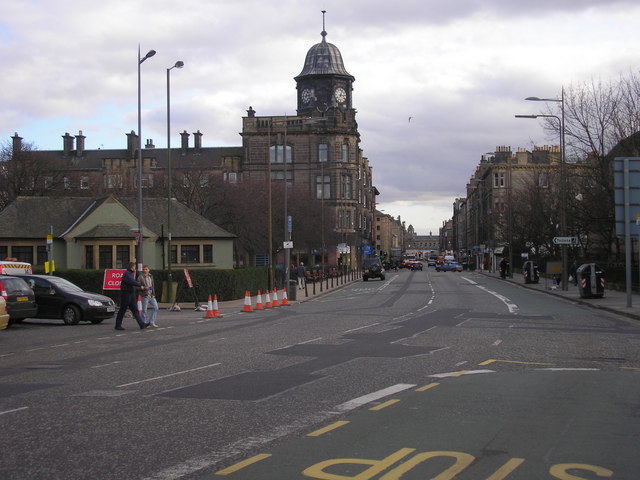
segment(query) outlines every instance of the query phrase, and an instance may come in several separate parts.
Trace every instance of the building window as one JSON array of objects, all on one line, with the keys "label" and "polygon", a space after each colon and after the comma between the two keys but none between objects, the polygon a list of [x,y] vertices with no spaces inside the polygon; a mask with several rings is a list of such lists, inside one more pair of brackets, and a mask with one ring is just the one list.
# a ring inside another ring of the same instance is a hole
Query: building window
[{"label": "building window", "polygon": [[44,176],[43,180],[44,186],[45,189],[49,189],[52,187],[53,183],[53,177],[51,176]]},{"label": "building window", "polygon": [[494,173],[494,187],[497,188],[503,188],[505,185],[505,173],[503,172],[498,172]]},{"label": "building window", "polygon": [[[283,157],[283,146],[281,145],[270,146],[270,160],[272,164],[284,164]],[[286,155],[287,163],[292,163],[292,148],[287,145],[286,148]]]},{"label": "building window", "polygon": [[349,145],[348,143],[344,143],[343,145],[342,143],[342,150],[341,161],[345,163],[348,163],[349,161]]},{"label": "building window", "polygon": [[545,172],[538,174],[538,186],[542,188],[549,188],[549,174]]},{"label": "building window", "polygon": [[330,176],[326,175],[322,176],[318,175],[316,178],[316,191],[317,199],[330,199]]},{"label": "building window", "polygon": [[[143,174],[141,178],[142,178],[142,188],[149,188],[153,187],[153,174]],[[134,184],[136,189],[138,186],[138,178],[136,175]]]},{"label": "building window", "polygon": [[7,258],[8,256],[8,247],[6,246],[0,246],[0,260],[3,260]]},{"label": "building window", "polygon": [[85,268],[88,269],[94,269],[94,246],[92,245],[86,245],[85,248]]},{"label": "building window", "polygon": [[352,212],[348,210],[346,211],[345,212],[345,226],[347,229],[351,229],[352,227]]},{"label": "building window", "polygon": [[104,176],[104,184],[105,188],[110,189],[122,188],[123,184],[123,180],[122,175],[118,174],[108,174]]},{"label": "building window", "polygon": [[116,245],[116,268],[127,268],[130,261],[130,245]]},{"label": "building window", "polygon": [[170,260],[172,264],[174,264],[178,263],[177,258],[178,258],[177,251],[177,245],[173,244],[171,246],[170,256]]},{"label": "building window", "polygon": [[11,250],[12,254],[11,256],[17,259],[17,261],[30,263],[33,264],[33,246],[13,246]]},{"label": "building window", "polygon": [[87,176],[81,176],[80,179],[80,189],[89,189],[89,177]]},{"label": "building window", "polygon": [[48,260],[48,253],[47,246],[45,245],[40,245],[36,247],[37,251],[37,265],[44,265]]},{"label": "building window", "polygon": [[67,190],[71,189],[71,182],[70,178],[65,176],[64,178],[63,176],[63,185],[65,190]]},{"label": "building window", "polygon": [[213,245],[209,244],[205,244],[204,246],[203,244],[203,263],[213,263]]},{"label": "building window", "polygon": [[326,144],[322,143],[318,145],[318,161],[322,163],[324,163],[328,162],[328,145]]},{"label": "building window", "polygon": [[200,245],[181,245],[181,263],[186,264],[195,264],[200,263]]},{"label": "building window", "polygon": [[352,199],[352,187],[351,176],[349,175],[343,175],[341,176],[342,188],[342,198],[345,199]]},{"label": "building window", "polygon": [[99,269],[108,269],[113,268],[113,247],[110,245],[99,245],[99,258],[98,265]]},{"label": "building window", "polygon": [[[284,171],[272,171],[271,174],[271,179],[274,180],[284,180]],[[289,170],[286,172],[287,182],[287,187],[291,187],[293,183],[293,172]]]},{"label": "building window", "polygon": [[235,184],[238,182],[238,176],[237,172],[224,172],[224,181],[228,183]]}]

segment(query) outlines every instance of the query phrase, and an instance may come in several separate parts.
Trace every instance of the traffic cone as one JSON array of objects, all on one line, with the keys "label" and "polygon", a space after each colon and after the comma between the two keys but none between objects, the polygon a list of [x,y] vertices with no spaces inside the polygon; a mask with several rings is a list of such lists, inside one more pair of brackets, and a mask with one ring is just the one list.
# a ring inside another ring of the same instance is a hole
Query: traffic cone
[{"label": "traffic cone", "polygon": [[251,312],[253,311],[251,303],[251,299],[249,291],[246,291],[245,296],[243,310],[241,311],[246,312]]},{"label": "traffic cone", "polygon": [[262,291],[258,290],[255,310],[262,310],[263,308],[262,301],[261,292]]},{"label": "traffic cone", "polygon": [[282,306],[288,306],[290,305],[288,301],[287,292],[286,288],[284,288],[283,291],[282,302]]},{"label": "traffic cone", "polygon": [[139,315],[142,316],[142,304],[141,297],[142,296],[138,295],[137,300],[137,307]]},{"label": "traffic cone", "polygon": [[214,316],[212,298],[210,294],[208,297],[206,316],[205,314],[205,318],[213,318]]},{"label": "traffic cone", "polygon": [[265,299],[265,306],[264,304],[265,309],[267,309],[272,308],[272,304],[269,292],[270,291],[266,290]]},{"label": "traffic cone", "polygon": [[212,309],[214,318],[215,317],[220,317],[222,316],[220,313],[218,305],[217,295],[214,295],[213,303],[213,307]]},{"label": "traffic cone", "polygon": [[280,307],[278,299],[277,289],[274,288],[272,306],[275,307]]}]

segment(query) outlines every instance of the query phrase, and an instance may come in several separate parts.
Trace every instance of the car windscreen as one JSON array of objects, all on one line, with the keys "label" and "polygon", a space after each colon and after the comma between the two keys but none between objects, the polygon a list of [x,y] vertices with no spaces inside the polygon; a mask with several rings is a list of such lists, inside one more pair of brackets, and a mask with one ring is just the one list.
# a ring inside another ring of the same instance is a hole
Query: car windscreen
[{"label": "car windscreen", "polygon": [[53,285],[70,292],[83,292],[83,289],[65,279],[58,277],[51,277],[46,280],[49,280]]}]

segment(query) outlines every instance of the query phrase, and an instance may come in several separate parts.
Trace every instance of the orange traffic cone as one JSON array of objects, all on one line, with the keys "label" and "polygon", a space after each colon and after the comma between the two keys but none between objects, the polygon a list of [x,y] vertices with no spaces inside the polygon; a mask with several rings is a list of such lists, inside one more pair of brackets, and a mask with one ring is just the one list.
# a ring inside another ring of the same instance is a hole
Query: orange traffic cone
[{"label": "orange traffic cone", "polygon": [[262,291],[258,290],[255,309],[258,310],[262,310],[263,308],[262,301],[261,292]]},{"label": "orange traffic cone", "polygon": [[218,305],[217,295],[214,295],[213,305],[212,309],[214,318],[215,317],[221,317],[221,316]]},{"label": "orange traffic cone", "polygon": [[286,288],[284,288],[283,291],[282,302],[282,306],[288,306],[290,305],[288,301],[287,292]]},{"label": "orange traffic cone", "polygon": [[251,312],[253,311],[251,303],[251,299],[249,291],[246,291],[245,296],[243,310],[241,311],[246,312]]},{"label": "orange traffic cone", "polygon": [[266,290],[265,301],[265,306],[264,304],[265,309],[267,309],[272,308],[272,304],[269,292],[270,291]]},{"label": "orange traffic cone", "polygon": [[278,299],[277,289],[274,288],[273,298],[272,305],[274,307],[280,307]]},{"label": "orange traffic cone", "polygon": [[212,299],[211,295],[208,296],[207,309],[206,314],[204,318],[212,318],[214,317],[213,308]]},{"label": "orange traffic cone", "polygon": [[141,297],[142,296],[138,295],[137,300],[137,307],[139,315],[142,316],[142,304]]}]

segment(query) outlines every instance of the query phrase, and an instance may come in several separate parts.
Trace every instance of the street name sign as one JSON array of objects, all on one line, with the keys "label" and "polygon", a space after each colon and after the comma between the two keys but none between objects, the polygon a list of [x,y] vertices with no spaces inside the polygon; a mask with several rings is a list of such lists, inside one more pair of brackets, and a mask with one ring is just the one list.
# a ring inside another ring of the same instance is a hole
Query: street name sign
[{"label": "street name sign", "polygon": [[554,237],[552,242],[556,245],[574,245],[572,246],[578,245],[578,238],[574,236],[570,236],[566,237]]}]

